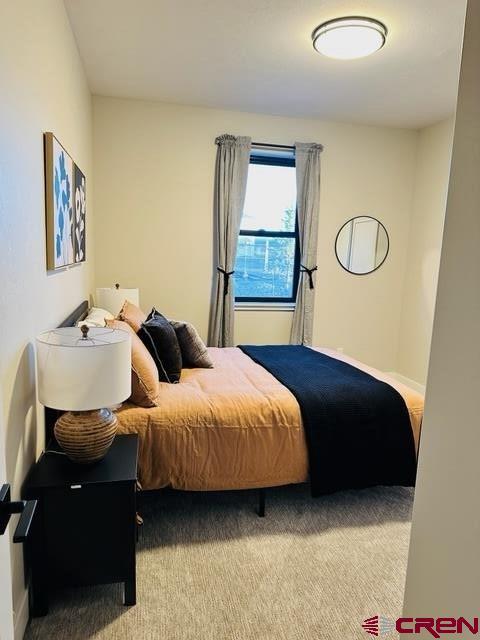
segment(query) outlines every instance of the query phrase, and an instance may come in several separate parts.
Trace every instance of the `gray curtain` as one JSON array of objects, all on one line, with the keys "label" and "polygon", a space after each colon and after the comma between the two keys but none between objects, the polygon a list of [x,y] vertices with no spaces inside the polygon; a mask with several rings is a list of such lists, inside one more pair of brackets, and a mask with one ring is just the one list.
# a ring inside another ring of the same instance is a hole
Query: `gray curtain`
[{"label": "gray curtain", "polygon": [[233,346],[234,336],[234,289],[233,278],[239,233],[246,190],[251,143],[251,137],[236,137],[226,134],[216,138],[217,150],[214,191],[214,221],[215,227],[214,250],[214,276],[210,314],[208,342],[209,346],[220,347]]},{"label": "gray curtain", "polygon": [[323,149],[322,145],[314,143],[295,143],[297,196],[297,211],[299,230],[300,252],[300,271],[296,303],[293,319],[290,340],[291,344],[300,344],[311,345],[312,341],[315,291],[314,291],[317,254],[318,225],[320,190],[320,156]]}]

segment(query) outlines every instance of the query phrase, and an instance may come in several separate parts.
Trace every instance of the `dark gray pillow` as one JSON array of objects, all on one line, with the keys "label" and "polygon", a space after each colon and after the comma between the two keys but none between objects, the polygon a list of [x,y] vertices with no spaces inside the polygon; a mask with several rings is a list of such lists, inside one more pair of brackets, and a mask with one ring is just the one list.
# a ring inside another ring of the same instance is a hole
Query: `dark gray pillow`
[{"label": "dark gray pillow", "polygon": [[183,366],[187,368],[213,368],[213,362],[209,354],[206,346],[195,328],[192,324],[182,321],[170,320],[171,325],[175,331],[181,351],[182,356]]},{"label": "dark gray pillow", "polygon": [[137,334],[153,358],[157,366],[159,374],[159,381],[163,382],[174,383],[178,382],[180,378],[182,366],[182,356],[178,340],[175,331],[165,317],[152,309],[152,312],[142,324]]}]

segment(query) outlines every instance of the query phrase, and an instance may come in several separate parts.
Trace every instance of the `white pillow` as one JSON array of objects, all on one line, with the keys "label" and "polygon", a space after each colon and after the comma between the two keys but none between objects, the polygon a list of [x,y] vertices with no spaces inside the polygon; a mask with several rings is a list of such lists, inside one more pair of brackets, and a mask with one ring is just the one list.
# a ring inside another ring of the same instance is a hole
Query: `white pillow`
[{"label": "white pillow", "polygon": [[85,319],[77,322],[76,325],[77,327],[83,325],[90,327],[106,327],[106,320],[113,320],[114,316],[106,310],[101,308],[92,307],[89,311]]}]

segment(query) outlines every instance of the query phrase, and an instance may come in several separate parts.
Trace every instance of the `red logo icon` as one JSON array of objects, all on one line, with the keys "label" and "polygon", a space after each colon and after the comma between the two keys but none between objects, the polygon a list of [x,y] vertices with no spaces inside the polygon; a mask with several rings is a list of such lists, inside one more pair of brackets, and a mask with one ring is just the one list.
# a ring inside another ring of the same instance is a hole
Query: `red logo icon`
[{"label": "red logo icon", "polygon": [[369,634],[373,636],[381,636],[395,630],[395,621],[386,617],[378,615],[367,619],[362,623],[362,628]]}]

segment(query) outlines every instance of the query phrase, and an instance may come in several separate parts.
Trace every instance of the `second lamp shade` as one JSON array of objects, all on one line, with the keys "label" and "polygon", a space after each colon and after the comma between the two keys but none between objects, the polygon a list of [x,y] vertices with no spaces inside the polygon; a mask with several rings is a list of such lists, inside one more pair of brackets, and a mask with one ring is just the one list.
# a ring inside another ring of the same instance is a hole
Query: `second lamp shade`
[{"label": "second lamp shade", "polygon": [[117,316],[126,300],[139,307],[139,288],[127,288],[113,287],[111,288],[96,288],[96,306],[103,309],[107,310],[115,316]]}]

